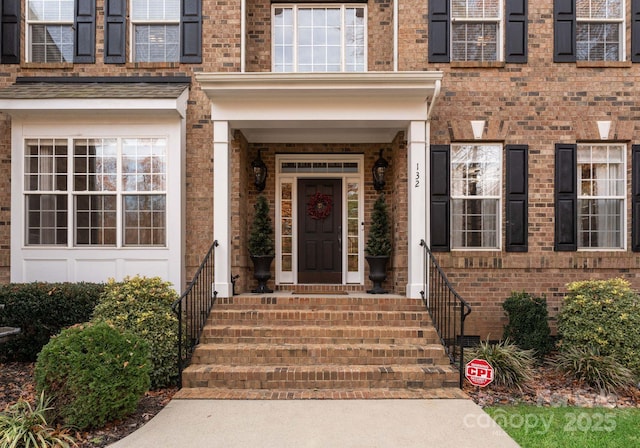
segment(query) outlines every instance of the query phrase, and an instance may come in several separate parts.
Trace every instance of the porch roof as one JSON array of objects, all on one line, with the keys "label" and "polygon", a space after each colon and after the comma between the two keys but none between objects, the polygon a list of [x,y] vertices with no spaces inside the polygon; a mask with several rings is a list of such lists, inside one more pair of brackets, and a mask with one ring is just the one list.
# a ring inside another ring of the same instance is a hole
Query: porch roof
[{"label": "porch roof", "polygon": [[102,82],[92,78],[67,80],[38,78],[32,81],[25,79],[19,80],[14,84],[0,89],[0,111],[12,114],[38,113],[39,115],[77,113],[105,114],[114,113],[140,113],[151,112],[155,114],[170,113],[185,116],[189,84],[184,82],[136,82],[132,79],[127,82]]},{"label": "porch roof", "polygon": [[196,74],[196,79],[211,101],[212,121],[229,121],[231,129],[239,129],[250,142],[275,143],[367,143],[392,141],[398,131],[406,130],[411,121],[424,121],[428,119],[439,93],[443,73],[438,71],[421,72],[312,73],[206,73]]}]

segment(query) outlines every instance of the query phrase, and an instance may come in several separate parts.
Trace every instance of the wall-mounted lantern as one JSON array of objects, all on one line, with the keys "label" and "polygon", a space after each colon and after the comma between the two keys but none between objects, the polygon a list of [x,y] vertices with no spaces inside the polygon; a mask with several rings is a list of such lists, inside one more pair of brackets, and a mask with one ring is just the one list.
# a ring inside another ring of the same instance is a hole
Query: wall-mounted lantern
[{"label": "wall-mounted lantern", "polygon": [[383,149],[380,149],[379,157],[375,163],[372,169],[373,177],[373,184],[376,191],[379,191],[383,189],[385,185],[385,172],[389,165],[389,163],[382,157]]},{"label": "wall-mounted lantern", "polygon": [[267,175],[267,168],[265,164],[261,158],[261,150],[258,150],[258,154],[256,158],[251,163],[251,165],[254,177],[254,183],[258,192],[263,191],[265,187]]}]

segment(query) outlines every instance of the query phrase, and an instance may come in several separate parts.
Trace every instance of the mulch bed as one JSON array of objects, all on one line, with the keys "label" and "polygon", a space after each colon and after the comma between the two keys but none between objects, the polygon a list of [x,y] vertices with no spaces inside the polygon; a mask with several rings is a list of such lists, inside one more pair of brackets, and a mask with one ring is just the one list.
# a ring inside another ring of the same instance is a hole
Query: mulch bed
[{"label": "mulch bed", "polygon": [[[534,379],[529,386],[520,391],[501,388],[492,384],[484,388],[477,388],[465,381],[464,390],[481,407],[504,404],[516,404],[520,403],[545,406],[569,406],[591,407],[602,406],[612,408],[640,408],[640,390],[636,388],[619,394],[602,394],[597,390],[569,378],[547,365],[535,366]],[[177,389],[172,388],[148,392],[141,400],[136,411],[125,419],[110,423],[103,428],[74,433],[79,448],[101,448],[120,440],[142,426],[153,417],[171,400]],[[34,363],[9,363],[0,365],[0,410],[22,398],[34,404],[36,395],[33,377]]]},{"label": "mulch bed", "polygon": [[[135,412],[124,419],[109,423],[103,428],[73,433],[79,448],[101,448],[118,441],[142,426],[159,412],[171,399],[176,392],[177,388],[171,388],[147,392],[140,402]],[[0,410],[20,399],[35,403],[36,393],[33,377],[34,363],[9,363],[0,365]]]}]

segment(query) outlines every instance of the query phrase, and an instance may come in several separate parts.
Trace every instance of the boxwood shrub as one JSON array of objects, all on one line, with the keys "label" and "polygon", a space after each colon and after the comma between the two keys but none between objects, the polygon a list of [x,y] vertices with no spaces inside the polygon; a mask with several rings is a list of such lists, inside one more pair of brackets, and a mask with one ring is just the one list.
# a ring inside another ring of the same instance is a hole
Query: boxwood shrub
[{"label": "boxwood shrub", "polygon": [[524,292],[513,292],[503,303],[503,307],[509,319],[509,321],[504,330],[503,338],[509,339],[519,347],[526,350],[533,349],[537,357],[542,357],[552,350],[553,344],[548,318],[547,303],[545,297],[539,297],[523,291]]},{"label": "boxwood shrub", "polygon": [[611,355],[640,379],[640,298],[630,287],[629,281],[619,278],[607,280],[594,280],[574,282],[567,285],[568,292],[564,298],[562,307],[558,316],[558,330],[561,336],[561,351],[582,347],[593,347],[603,356]]},{"label": "boxwood shrub", "polygon": [[140,399],[148,389],[150,384],[149,375],[150,366],[148,346],[142,339],[129,332],[123,332],[103,322],[96,324],[82,324],[65,329],[44,346],[38,357],[34,373],[37,391],[51,398],[51,405],[55,410],[54,419],[60,419],[67,425],[82,429],[94,427],[102,427],[106,423],[123,417],[135,410]]},{"label": "boxwood shrub", "polygon": [[172,303],[179,297],[169,282],[164,281],[158,277],[149,278],[137,276],[125,278],[122,282],[110,281],[105,285],[105,290],[94,312],[93,321],[104,321],[120,329],[130,331],[145,340],[149,346],[152,369],[150,373],[151,379],[151,387],[155,389],[171,385],[176,382],[178,374],[177,362],[178,320],[171,308]]},{"label": "boxwood shrub", "polygon": [[51,337],[59,333],[63,328],[90,320],[94,309],[105,285],[94,283],[39,283],[13,283],[0,286],[0,304],[5,305],[0,311],[0,326],[17,327],[21,329],[21,333],[7,342],[3,343],[0,353],[0,362],[15,361],[35,361],[38,353]]}]

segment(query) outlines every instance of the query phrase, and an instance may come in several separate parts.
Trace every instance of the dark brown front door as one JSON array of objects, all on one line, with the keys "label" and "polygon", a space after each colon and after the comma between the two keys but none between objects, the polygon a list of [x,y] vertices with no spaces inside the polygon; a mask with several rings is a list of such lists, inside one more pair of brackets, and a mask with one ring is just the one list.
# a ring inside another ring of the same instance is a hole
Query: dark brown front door
[{"label": "dark brown front door", "polygon": [[[342,188],[342,179],[298,179],[298,191],[298,283],[342,283]],[[330,212],[326,214],[325,203],[330,204]]]}]

